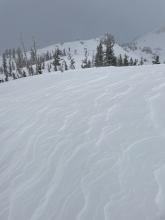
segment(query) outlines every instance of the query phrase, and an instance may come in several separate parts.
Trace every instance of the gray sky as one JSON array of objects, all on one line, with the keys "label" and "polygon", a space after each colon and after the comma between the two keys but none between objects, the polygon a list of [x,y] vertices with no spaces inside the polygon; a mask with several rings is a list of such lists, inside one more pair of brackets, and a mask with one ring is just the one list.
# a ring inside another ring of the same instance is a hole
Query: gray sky
[{"label": "gray sky", "polygon": [[35,36],[40,47],[54,43],[79,39],[87,39],[99,36],[106,32],[110,32],[115,35],[116,38],[123,42],[129,41],[132,39],[158,27],[165,26],[165,0],[0,0],[0,53],[5,48],[16,47],[19,43],[19,36],[22,32],[25,43],[29,47],[33,35]]}]

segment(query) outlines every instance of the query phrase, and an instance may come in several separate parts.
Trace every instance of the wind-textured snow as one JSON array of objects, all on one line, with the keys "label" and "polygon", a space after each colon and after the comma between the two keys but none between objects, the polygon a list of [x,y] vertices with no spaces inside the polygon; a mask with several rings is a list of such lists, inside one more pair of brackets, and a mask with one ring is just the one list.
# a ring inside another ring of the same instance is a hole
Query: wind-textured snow
[{"label": "wind-textured snow", "polygon": [[165,65],[155,65],[155,66],[95,68],[87,70],[71,71],[60,73],[53,73],[16,80],[0,85],[0,220],[154,220],[165,219]]}]

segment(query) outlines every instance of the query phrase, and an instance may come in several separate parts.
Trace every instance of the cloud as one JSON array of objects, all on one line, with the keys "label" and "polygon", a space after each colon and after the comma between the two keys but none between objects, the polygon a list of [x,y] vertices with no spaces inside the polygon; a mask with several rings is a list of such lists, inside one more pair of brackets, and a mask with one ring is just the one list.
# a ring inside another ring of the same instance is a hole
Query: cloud
[{"label": "cloud", "polygon": [[165,18],[164,7],[165,9],[165,0],[82,0],[16,0],[0,0],[0,26],[1,30],[0,43],[0,49],[18,46],[19,42],[19,34],[23,32],[24,39],[27,45],[30,45],[32,36],[35,35],[38,40],[40,47],[46,45],[57,42],[73,40],[78,39],[76,38],[86,39],[99,36],[108,31],[114,34],[120,41],[128,41],[139,35],[140,35],[164,24]]}]

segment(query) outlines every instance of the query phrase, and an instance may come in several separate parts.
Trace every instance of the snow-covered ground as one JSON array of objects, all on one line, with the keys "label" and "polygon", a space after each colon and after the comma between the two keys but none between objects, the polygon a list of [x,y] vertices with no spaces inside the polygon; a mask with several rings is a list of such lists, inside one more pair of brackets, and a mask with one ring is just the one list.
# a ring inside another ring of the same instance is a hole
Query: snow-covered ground
[{"label": "snow-covered ground", "polygon": [[[149,63],[151,63],[154,55],[159,55],[161,63],[164,63],[165,61],[165,26],[148,33],[132,42],[131,44],[133,47],[136,46],[136,50],[134,50],[134,55],[147,59]],[[129,52],[133,51],[127,48]],[[149,53],[150,52],[152,53]]]},{"label": "snow-covered ground", "polygon": [[[69,50],[75,62],[75,67],[76,69],[80,69],[83,61],[85,57],[85,52],[87,49],[88,58],[92,63],[93,58],[95,57],[96,53],[97,46],[98,46],[102,37],[99,38],[87,40],[83,40],[70,42],[66,42],[64,43],[51,45],[49,46],[38,50],[38,54],[41,55],[47,52],[47,51],[51,52],[58,48],[62,51],[64,50],[66,51],[66,55],[67,54]],[[140,58],[139,54],[135,54],[134,51],[128,50],[130,51],[127,51],[123,48],[116,42],[114,46],[114,53],[116,57],[120,57],[118,56],[122,55],[123,59],[126,54],[130,59],[131,57],[135,60],[136,58],[140,63],[141,56]],[[63,57],[63,60],[65,60],[69,67],[69,62],[67,58],[68,57]]]},{"label": "snow-covered ground", "polygon": [[[67,42],[64,43],[51,45],[49,46],[38,50],[38,54],[42,55],[48,51],[51,52],[51,51],[55,51],[56,48],[58,48],[61,50],[66,50],[66,53],[70,48],[70,51],[76,62],[77,60],[78,62],[78,67],[81,67],[82,61],[84,59],[85,55],[85,50],[87,49],[90,60],[96,53],[97,46],[99,45],[101,38],[103,41],[104,37],[101,37],[99,38],[87,40],[81,40],[77,41]],[[116,42],[114,46],[114,52],[117,57],[121,54],[124,58],[125,53],[126,55],[127,53],[128,57],[132,57],[133,59],[137,59],[142,58],[134,54],[134,52],[132,51],[127,52],[125,49]]]},{"label": "snow-covered ground", "polygon": [[[98,44],[99,46],[100,40],[104,40],[104,36],[99,38],[87,40],[82,40],[70,42],[60,43],[56,44],[40,49],[37,50],[37,54],[40,56],[44,56],[47,52],[52,55],[53,55],[55,51],[58,47],[62,52],[66,51],[64,55],[60,57],[61,68],[64,70],[64,60],[67,65],[68,69],[72,69],[70,67],[71,60],[70,62],[69,54],[74,61],[74,65],[75,69],[81,69],[82,67],[83,61],[86,57],[88,61],[90,61],[92,66],[93,66],[95,62],[95,57]],[[141,58],[138,53],[137,55],[132,51],[131,50],[127,51],[123,48],[116,42],[114,46],[114,53],[117,58],[121,55],[122,55],[123,60],[125,55],[127,55],[128,59],[133,58],[133,60],[138,60],[140,64],[140,60]],[[45,62],[44,66],[46,66],[42,70],[43,73],[46,73],[51,65],[50,71],[54,71],[53,62],[53,58],[48,61]],[[15,69],[11,72],[14,73],[16,78],[19,78],[23,76],[18,73],[16,66],[15,67]],[[0,80],[6,81],[5,80],[6,76],[3,72],[1,73],[0,71]],[[15,60],[11,59],[11,61],[8,57],[7,62],[8,67],[10,62],[12,61],[15,64]],[[27,77],[29,74],[26,68],[22,68],[26,73]],[[0,68],[2,65],[2,58],[0,55]],[[27,57],[31,58],[30,57],[30,52],[27,52]],[[9,80],[13,79],[13,76],[9,77],[8,81]],[[33,65],[33,69],[35,70],[35,65]]]},{"label": "snow-covered ground", "polygon": [[165,219],[165,94],[165,65],[155,65],[153,66],[96,68],[87,70],[69,71],[62,73],[51,73],[12,81],[0,85],[0,220],[136,220],[154,220]]}]

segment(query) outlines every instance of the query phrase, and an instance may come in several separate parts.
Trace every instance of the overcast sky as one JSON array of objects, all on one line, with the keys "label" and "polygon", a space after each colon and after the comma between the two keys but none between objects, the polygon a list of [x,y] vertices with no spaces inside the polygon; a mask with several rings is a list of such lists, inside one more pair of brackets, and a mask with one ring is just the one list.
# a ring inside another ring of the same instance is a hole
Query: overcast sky
[{"label": "overcast sky", "polygon": [[165,26],[165,0],[0,0],[0,53],[5,48],[16,47],[19,43],[19,37],[22,32],[25,43],[29,46],[33,35],[36,37],[40,47],[54,43],[79,39],[86,39],[99,36],[106,32],[110,32],[116,36],[116,38],[123,42],[129,41],[132,39],[158,27]]}]

